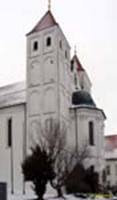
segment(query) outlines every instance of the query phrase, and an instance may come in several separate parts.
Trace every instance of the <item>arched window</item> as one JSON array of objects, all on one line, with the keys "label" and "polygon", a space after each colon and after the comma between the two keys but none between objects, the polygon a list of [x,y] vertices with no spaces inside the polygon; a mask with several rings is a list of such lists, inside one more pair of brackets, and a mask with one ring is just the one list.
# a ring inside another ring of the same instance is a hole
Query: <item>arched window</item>
[{"label": "arched window", "polygon": [[105,168],[102,172],[102,179],[103,183],[105,183],[107,179],[106,178],[106,172]]},{"label": "arched window", "polygon": [[92,121],[90,121],[89,124],[89,145],[92,145],[93,147],[94,143],[94,125]]},{"label": "arched window", "polygon": [[111,169],[110,165],[107,165],[106,168],[106,174],[109,175],[111,174]]},{"label": "arched window", "polygon": [[12,145],[12,118],[9,118],[8,121],[8,147],[11,147]]},{"label": "arched window", "polygon": [[66,49],[65,51],[65,56],[66,60],[68,58],[68,54]]},{"label": "arched window", "polygon": [[62,41],[61,39],[59,43],[60,49],[62,49]]},{"label": "arched window", "polygon": [[77,76],[78,75],[74,74],[74,82],[76,89],[77,87]]},{"label": "arched window", "polygon": [[74,61],[72,59],[71,64],[71,71],[75,70],[74,69]]},{"label": "arched window", "polygon": [[49,46],[47,47],[51,46],[51,37],[47,37],[46,42],[46,46]]},{"label": "arched window", "polygon": [[38,42],[36,40],[33,45],[33,50],[36,51],[38,50]]}]

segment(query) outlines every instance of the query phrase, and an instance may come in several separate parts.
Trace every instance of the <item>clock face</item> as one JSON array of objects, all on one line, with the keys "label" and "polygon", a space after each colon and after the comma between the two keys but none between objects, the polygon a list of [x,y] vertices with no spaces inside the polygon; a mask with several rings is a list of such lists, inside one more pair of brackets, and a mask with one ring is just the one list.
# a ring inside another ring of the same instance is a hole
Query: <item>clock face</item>
[{"label": "clock face", "polygon": [[31,63],[30,70],[30,81],[31,85],[36,85],[40,84],[40,80],[41,82],[40,77],[40,63],[38,61],[34,61]]}]

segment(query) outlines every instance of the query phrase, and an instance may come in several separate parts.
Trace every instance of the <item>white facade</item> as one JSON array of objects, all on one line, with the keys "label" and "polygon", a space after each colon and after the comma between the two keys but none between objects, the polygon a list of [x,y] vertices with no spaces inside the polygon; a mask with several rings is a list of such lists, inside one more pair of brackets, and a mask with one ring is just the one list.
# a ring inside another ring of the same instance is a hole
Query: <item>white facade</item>
[{"label": "white facade", "polygon": [[[107,159],[106,160],[106,185],[109,186],[117,186],[117,157],[116,155],[116,159],[109,159],[111,158]],[[116,154],[117,156],[117,152],[116,150]]]},{"label": "white facade", "polygon": [[106,176],[105,185],[106,185],[110,187],[115,186],[117,186],[117,135],[108,135],[110,136],[105,136],[105,159],[106,163],[105,164]]},{"label": "white facade", "polygon": [[[103,145],[104,129],[104,124],[105,116],[103,110],[97,108],[91,96],[91,82],[86,72],[80,63],[76,55],[75,54],[71,61],[70,52],[70,46],[60,27],[56,22],[51,12],[49,10],[29,34],[27,34],[27,78],[26,84],[16,84],[2,88],[0,88],[0,124],[1,128],[0,157],[1,163],[0,178],[0,182],[5,181],[8,185],[9,190],[15,193],[19,192],[21,193],[25,191],[25,186],[21,171],[21,164],[24,158],[32,143],[31,139],[36,137],[39,133],[39,129],[43,127],[47,123],[50,118],[56,119],[60,122],[64,122],[67,129],[67,141],[68,145],[75,146],[79,149],[86,143],[90,151],[90,159],[86,160],[85,167],[94,166],[95,170],[101,174],[104,167],[104,149]],[[9,126],[9,119],[11,120]]]}]

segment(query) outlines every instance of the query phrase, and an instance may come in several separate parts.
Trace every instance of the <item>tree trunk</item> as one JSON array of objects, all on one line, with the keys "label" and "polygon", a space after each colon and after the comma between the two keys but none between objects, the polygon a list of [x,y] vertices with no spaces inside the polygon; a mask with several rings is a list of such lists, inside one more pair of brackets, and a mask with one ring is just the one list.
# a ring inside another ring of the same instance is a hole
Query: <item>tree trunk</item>
[{"label": "tree trunk", "polygon": [[51,179],[50,183],[53,188],[57,191],[57,195],[58,197],[62,197],[63,199],[63,193],[61,187],[55,184],[54,183]]},{"label": "tree trunk", "polygon": [[58,197],[63,197],[62,189],[61,188],[57,188],[57,191]]},{"label": "tree trunk", "polygon": [[35,200],[44,200],[43,197],[39,197]]}]

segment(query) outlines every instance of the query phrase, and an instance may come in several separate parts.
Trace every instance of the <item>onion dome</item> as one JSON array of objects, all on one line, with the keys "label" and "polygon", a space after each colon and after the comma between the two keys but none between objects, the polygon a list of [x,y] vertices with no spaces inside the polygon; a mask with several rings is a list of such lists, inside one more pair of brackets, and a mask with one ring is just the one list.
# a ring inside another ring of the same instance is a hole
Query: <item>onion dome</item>
[{"label": "onion dome", "polygon": [[78,90],[80,91],[75,91],[72,95],[72,104],[74,105],[81,106],[82,105],[87,106],[96,107],[96,105],[90,93],[86,91],[82,90]]}]

